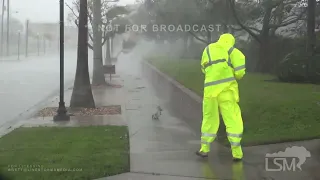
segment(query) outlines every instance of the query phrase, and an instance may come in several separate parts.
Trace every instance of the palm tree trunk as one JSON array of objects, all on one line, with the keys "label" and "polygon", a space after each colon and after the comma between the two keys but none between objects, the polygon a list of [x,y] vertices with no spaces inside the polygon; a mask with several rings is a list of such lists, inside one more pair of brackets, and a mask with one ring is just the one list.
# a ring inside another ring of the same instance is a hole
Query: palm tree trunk
[{"label": "palm tree trunk", "polygon": [[113,58],[114,49],[114,36],[111,36],[110,43],[110,55],[113,59],[114,57]]},{"label": "palm tree trunk", "polygon": [[77,65],[75,78],[73,90],[70,105],[71,108],[77,108],[81,107],[86,108],[94,108],[95,104],[90,83],[89,71],[88,62],[88,45],[87,47],[88,39],[88,20],[87,13],[88,15],[87,4],[87,0],[80,0],[79,24],[78,31],[78,38],[77,61]]},{"label": "palm tree trunk", "polygon": [[103,70],[102,53],[102,33],[101,28],[100,28],[102,24],[101,21],[102,17],[101,16],[101,0],[94,0],[93,3],[93,54],[94,58],[93,65],[93,73],[92,84],[95,85],[105,85],[106,83],[104,74]]},{"label": "palm tree trunk", "polygon": [[110,45],[110,36],[105,37],[107,38],[106,43],[105,41],[106,45],[106,54],[105,61],[105,65],[112,65],[111,58],[111,53],[110,48],[111,50]]}]

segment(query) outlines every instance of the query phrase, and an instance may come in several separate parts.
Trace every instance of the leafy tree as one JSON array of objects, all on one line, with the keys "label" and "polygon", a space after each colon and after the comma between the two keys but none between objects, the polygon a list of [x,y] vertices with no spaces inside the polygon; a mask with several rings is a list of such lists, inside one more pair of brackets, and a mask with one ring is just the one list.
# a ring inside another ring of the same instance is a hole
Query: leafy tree
[{"label": "leafy tree", "polygon": [[155,35],[159,36],[163,35],[168,37],[168,39],[173,39],[174,36],[175,39],[182,38],[185,40],[185,44],[187,44],[188,39],[192,39],[194,38],[203,43],[206,44],[210,43],[217,39],[221,33],[225,32],[234,31],[239,31],[239,29],[230,29],[233,22],[232,17],[229,12],[229,5],[228,1],[198,0],[178,0],[174,1],[164,0],[146,0],[144,3],[144,7],[147,11],[151,20],[152,24],[163,24],[167,25],[171,24],[176,25],[189,25],[192,27],[198,26],[199,27],[206,27],[199,31],[188,30],[183,32],[167,33],[158,34],[154,33]]},{"label": "leafy tree", "polygon": [[[266,0],[258,2],[240,3],[235,2],[235,0],[229,0],[232,14],[238,25],[244,30],[258,43],[259,47],[259,60],[257,64],[256,70],[260,72],[269,72],[273,63],[268,62],[271,60],[270,55],[272,53],[272,49],[270,46],[270,42],[273,37],[272,36],[278,28],[285,27],[294,23],[298,23],[298,21],[305,17],[306,8],[301,7],[297,7],[298,0]],[[243,18],[239,16],[239,11],[244,12],[248,12],[247,18]],[[254,18],[248,20],[249,16]],[[257,27],[257,24],[262,27]]]},{"label": "leafy tree", "polygon": [[[87,14],[89,22],[89,31],[88,35],[91,42],[88,43],[88,47],[94,51],[94,57],[93,76],[92,85],[104,85],[106,84],[104,75],[102,57],[102,48],[105,43],[107,43],[107,55],[106,62],[111,62],[110,55],[110,40],[116,33],[120,33],[124,32],[117,29],[124,29],[118,26],[114,27],[111,23],[115,20],[129,13],[129,12],[124,6],[109,5],[113,2],[118,2],[118,0],[89,0],[88,3],[88,14]],[[69,21],[73,21],[79,27],[79,17],[80,4],[79,0],[77,0],[72,3],[72,6],[67,5],[71,11],[68,17]]]},{"label": "leafy tree", "polygon": [[93,40],[93,54],[94,58],[93,65],[93,73],[92,84],[95,85],[105,85],[106,83],[104,75],[103,67],[102,54],[102,49],[103,43],[101,43],[102,39],[102,32],[100,27],[102,23],[102,18],[101,11],[102,7],[101,0],[94,0],[92,4],[93,17],[92,18]]},{"label": "leafy tree", "polygon": [[[125,8],[126,7],[119,7],[114,5],[110,5],[110,2],[115,2],[117,1],[100,0],[101,4],[101,19],[99,25],[99,27],[103,34],[102,35],[102,46],[107,40],[107,36],[111,34],[110,27],[111,29],[110,22],[111,24],[110,18],[115,18],[113,17],[107,17],[107,15],[112,15],[115,13],[108,13],[108,11],[114,11],[113,8],[117,9],[120,13],[119,17],[121,14],[122,16],[121,12],[127,12]],[[92,0],[88,0],[88,23],[89,21],[88,28],[88,34],[90,42],[89,44],[88,42],[88,47],[93,50],[93,45],[92,43],[94,39],[93,36],[93,6],[95,1]],[[72,21],[77,26],[79,26],[78,22],[79,20],[79,16],[80,4],[79,0],[72,1],[72,5],[66,4],[67,6],[71,11],[71,12],[68,16],[68,21]],[[100,2],[96,3],[100,6]]]}]

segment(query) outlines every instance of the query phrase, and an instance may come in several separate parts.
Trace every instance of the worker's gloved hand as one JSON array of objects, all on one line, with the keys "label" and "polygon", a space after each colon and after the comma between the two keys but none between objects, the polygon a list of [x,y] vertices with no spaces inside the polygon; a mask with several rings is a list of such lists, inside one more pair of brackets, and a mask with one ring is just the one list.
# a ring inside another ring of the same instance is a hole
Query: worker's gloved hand
[{"label": "worker's gloved hand", "polygon": [[245,74],[245,71],[237,71],[239,72],[235,72],[234,75],[237,80],[241,80]]},{"label": "worker's gloved hand", "polygon": [[243,74],[242,76],[240,75],[235,74],[235,78],[238,80],[241,80],[243,78]]}]

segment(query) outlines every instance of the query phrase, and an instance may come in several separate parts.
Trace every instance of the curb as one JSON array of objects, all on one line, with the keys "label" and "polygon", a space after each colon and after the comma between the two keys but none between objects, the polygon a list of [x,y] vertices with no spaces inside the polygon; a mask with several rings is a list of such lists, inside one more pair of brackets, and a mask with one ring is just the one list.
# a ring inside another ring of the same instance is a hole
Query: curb
[{"label": "curb", "polygon": [[159,98],[163,99],[167,102],[168,108],[166,108],[172,115],[178,118],[183,120],[183,121],[194,133],[197,138],[201,136],[200,128],[201,130],[202,110],[202,98],[197,95],[193,92],[185,87],[181,84],[175,80],[159,70],[151,64],[145,60],[141,61],[143,73],[147,79],[151,84],[155,90],[156,93]]},{"label": "curb", "polygon": [[189,96],[198,103],[202,104],[202,98],[195,93],[178,82],[162,72],[156,68],[148,62],[146,61],[144,61],[142,62],[154,71],[156,72],[166,80],[168,81],[175,86],[181,90],[181,91]]}]

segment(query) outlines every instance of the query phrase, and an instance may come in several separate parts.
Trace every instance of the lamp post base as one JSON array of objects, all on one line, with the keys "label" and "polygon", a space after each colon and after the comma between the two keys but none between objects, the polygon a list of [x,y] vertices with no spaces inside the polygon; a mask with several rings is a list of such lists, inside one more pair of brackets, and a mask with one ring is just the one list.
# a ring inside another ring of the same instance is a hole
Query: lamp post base
[{"label": "lamp post base", "polygon": [[66,106],[65,108],[65,103],[63,102],[59,102],[59,107],[57,111],[57,115],[56,115],[53,117],[53,121],[68,121],[70,120],[70,116],[67,113]]},{"label": "lamp post base", "polygon": [[53,117],[53,121],[69,121],[70,120],[70,116],[66,114],[57,114],[57,115]]}]

